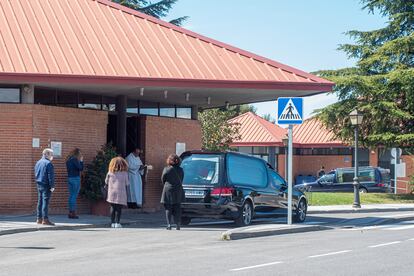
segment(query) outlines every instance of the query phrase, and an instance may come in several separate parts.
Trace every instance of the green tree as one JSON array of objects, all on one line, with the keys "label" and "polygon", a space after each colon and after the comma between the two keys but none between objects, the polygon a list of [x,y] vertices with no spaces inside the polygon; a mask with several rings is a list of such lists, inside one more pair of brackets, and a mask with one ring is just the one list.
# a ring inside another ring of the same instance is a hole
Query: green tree
[{"label": "green tree", "polygon": [[271,116],[273,115],[269,114],[265,114],[262,118],[274,124],[276,123],[276,119]]},{"label": "green tree", "polygon": [[386,26],[380,29],[369,31],[361,31],[353,30],[346,33],[354,40],[354,44],[346,44],[340,45],[339,49],[345,52],[349,57],[357,60],[356,67],[317,72],[318,74],[335,82],[334,92],[338,95],[340,101],[319,111],[318,117],[323,121],[327,128],[333,131],[337,137],[345,141],[353,141],[353,130],[348,118],[350,112],[354,109],[358,109],[364,113],[364,120],[360,128],[360,138],[366,146],[375,146],[380,144],[388,146],[414,145],[414,7],[414,1],[396,0],[361,0],[364,9],[371,13],[379,12],[382,16],[388,19]]},{"label": "green tree", "polygon": [[[154,17],[159,19],[167,16],[168,12],[172,9],[173,5],[179,0],[163,0],[153,3],[149,1],[145,0],[112,0],[112,1],[130,8],[136,10]],[[175,25],[180,26],[188,19],[188,16],[183,16],[170,21],[170,23]]]},{"label": "green tree", "polygon": [[228,121],[233,118],[247,112],[256,112],[256,108],[254,106],[245,104],[247,105],[238,105],[229,107],[229,109],[221,108],[217,108],[205,110],[199,113],[199,120],[201,124],[202,132],[202,145],[203,149],[217,151],[222,151],[227,150],[231,147],[229,145],[235,140],[239,139],[239,125],[234,123],[229,123]]}]

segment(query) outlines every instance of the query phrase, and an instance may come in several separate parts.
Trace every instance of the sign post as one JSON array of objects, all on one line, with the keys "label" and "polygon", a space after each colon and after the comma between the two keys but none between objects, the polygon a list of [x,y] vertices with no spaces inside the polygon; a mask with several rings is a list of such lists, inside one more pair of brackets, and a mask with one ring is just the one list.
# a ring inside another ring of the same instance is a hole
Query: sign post
[{"label": "sign post", "polygon": [[392,148],[391,150],[391,154],[394,159],[394,194],[397,194],[397,176],[398,162],[400,157],[402,153],[402,150],[399,148]]},{"label": "sign post", "polygon": [[293,156],[293,124],[301,124],[303,121],[303,98],[278,98],[278,109],[277,124],[288,124],[288,167],[287,177],[288,183],[288,211],[287,224],[290,225],[292,224],[292,204],[293,182],[292,184],[293,176],[293,170],[292,166]]}]

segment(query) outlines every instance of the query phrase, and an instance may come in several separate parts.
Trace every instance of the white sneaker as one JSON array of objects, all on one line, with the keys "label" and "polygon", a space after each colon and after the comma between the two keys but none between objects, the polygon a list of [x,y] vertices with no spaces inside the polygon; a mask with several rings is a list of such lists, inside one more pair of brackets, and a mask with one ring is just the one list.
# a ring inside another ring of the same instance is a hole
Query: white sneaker
[{"label": "white sneaker", "polygon": [[122,228],[122,225],[120,223],[116,223],[115,226],[115,228]]},{"label": "white sneaker", "polygon": [[111,228],[115,228],[115,225],[117,224],[113,223],[111,224]]}]

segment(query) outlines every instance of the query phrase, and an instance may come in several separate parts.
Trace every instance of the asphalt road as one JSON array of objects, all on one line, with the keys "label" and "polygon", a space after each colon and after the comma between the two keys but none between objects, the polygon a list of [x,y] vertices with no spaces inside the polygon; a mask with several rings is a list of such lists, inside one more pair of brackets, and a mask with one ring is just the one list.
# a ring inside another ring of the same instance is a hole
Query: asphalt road
[{"label": "asphalt road", "polygon": [[[413,275],[414,251],[414,221],[407,221],[389,225],[355,225],[351,228],[338,226],[335,230],[232,241],[220,241],[218,238],[221,231],[228,229],[231,224],[198,224],[180,231],[169,231],[159,228],[88,229],[73,231],[46,231],[0,236],[0,275],[320,275]],[[352,217],[360,215],[341,215]],[[373,218],[381,215],[373,214]]]}]

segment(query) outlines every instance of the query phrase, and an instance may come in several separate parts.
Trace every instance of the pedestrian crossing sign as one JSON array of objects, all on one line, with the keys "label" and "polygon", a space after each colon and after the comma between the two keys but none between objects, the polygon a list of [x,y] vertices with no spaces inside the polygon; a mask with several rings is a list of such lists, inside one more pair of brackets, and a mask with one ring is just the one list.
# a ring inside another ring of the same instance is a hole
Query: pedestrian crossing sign
[{"label": "pedestrian crossing sign", "polygon": [[297,98],[289,98],[281,97],[283,98],[278,98],[278,110],[277,123],[280,124],[302,124],[303,120],[303,98],[295,97]]}]

